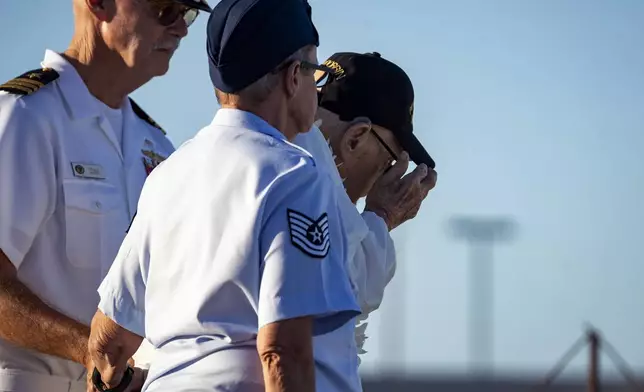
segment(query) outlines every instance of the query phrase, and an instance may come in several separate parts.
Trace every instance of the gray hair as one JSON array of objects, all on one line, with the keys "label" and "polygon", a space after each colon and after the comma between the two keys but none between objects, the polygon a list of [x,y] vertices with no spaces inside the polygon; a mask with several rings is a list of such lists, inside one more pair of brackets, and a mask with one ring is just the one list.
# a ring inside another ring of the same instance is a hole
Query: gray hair
[{"label": "gray hair", "polygon": [[[232,93],[226,93],[217,89],[215,91],[217,100],[220,105],[236,105],[241,99],[252,104],[258,104],[262,103],[266,100],[279,84],[280,80],[280,73],[272,71],[263,76],[259,79],[238,92]],[[274,69],[276,70],[293,61],[298,60],[305,60],[309,46],[300,49],[291,55]]]}]

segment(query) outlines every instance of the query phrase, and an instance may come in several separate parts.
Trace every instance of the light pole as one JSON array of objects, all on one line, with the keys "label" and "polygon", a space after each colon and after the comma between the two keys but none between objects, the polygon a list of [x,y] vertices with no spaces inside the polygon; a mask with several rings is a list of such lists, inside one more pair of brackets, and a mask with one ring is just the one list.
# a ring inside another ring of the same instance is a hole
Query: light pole
[{"label": "light pole", "polygon": [[495,243],[503,241],[508,242],[513,239],[516,225],[513,219],[505,217],[454,216],[450,219],[449,224],[450,230],[453,237],[467,242],[469,249],[468,284],[468,344],[470,372],[480,376],[488,376],[493,372],[494,324],[494,269],[493,248]]}]

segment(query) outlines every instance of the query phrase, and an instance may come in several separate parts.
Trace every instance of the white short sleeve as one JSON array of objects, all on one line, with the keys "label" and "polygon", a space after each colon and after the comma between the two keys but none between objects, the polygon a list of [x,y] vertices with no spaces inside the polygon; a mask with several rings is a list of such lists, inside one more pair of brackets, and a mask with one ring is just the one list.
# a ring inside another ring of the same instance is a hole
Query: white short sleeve
[{"label": "white short sleeve", "polygon": [[337,204],[335,187],[330,178],[321,173],[312,165],[302,167],[280,178],[269,192],[264,210],[264,217],[260,237],[260,251],[263,258],[258,316],[260,329],[264,325],[282,320],[307,316],[314,316],[314,335],[322,334],[335,330],[360,313],[352,292],[346,268],[347,247],[346,238]]},{"label": "white short sleeve", "polygon": [[149,260],[142,258],[141,253],[143,249],[140,242],[142,238],[140,226],[141,220],[135,217],[110,269],[98,288],[100,299],[98,307],[104,314],[122,327],[140,336],[145,337],[145,306],[146,274],[149,264]]},{"label": "white short sleeve", "polygon": [[39,114],[27,108],[24,101],[15,97],[2,95],[0,101],[0,247],[17,269],[20,266],[46,218],[53,213],[56,203],[56,164],[51,130],[46,123],[39,118]]}]

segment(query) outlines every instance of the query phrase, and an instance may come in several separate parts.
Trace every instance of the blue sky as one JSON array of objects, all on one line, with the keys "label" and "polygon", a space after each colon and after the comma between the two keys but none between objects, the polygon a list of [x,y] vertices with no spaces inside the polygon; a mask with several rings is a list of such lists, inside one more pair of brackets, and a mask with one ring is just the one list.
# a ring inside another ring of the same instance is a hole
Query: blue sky
[{"label": "blue sky", "polygon": [[[644,276],[644,207],[644,109],[644,54],[641,43],[644,32],[644,2],[637,0],[396,0],[312,0],[314,18],[321,35],[320,61],[337,51],[376,51],[405,68],[415,85],[415,130],[436,161],[440,180],[416,219],[395,231],[400,265],[382,308],[372,320],[363,371],[370,374],[387,368],[410,372],[462,372],[466,370],[467,247],[448,235],[447,222],[453,214],[513,216],[519,228],[514,241],[495,248],[495,368],[498,374],[545,373],[581,333],[586,321],[598,326],[632,366],[644,371],[644,287],[640,285]],[[196,22],[172,62],[171,71],[132,94],[143,108],[168,131],[175,145],[184,141],[210,121],[217,107],[208,76],[205,49],[205,17]],[[38,66],[46,48],[64,50],[72,34],[71,1],[32,0],[20,1],[0,0],[0,79],[5,80]],[[573,364],[572,373],[585,369],[585,353]]]}]

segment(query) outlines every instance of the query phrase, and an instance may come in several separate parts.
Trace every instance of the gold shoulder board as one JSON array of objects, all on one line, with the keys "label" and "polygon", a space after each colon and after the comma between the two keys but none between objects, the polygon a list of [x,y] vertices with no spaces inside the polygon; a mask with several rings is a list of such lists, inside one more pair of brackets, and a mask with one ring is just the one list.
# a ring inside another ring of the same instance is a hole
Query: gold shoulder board
[{"label": "gold shoulder board", "polygon": [[59,78],[59,74],[54,69],[48,68],[42,68],[27,72],[13,79],[8,81],[0,86],[0,91],[8,92],[12,94],[23,95],[30,95],[37,91],[41,88]]},{"label": "gold shoulder board", "polygon": [[151,125],[155,127],[161,131],[165,136],[167,134],[166,133],[161,126],[154,121],[131,97],[130,99],[132,109],[137,116]]}]

